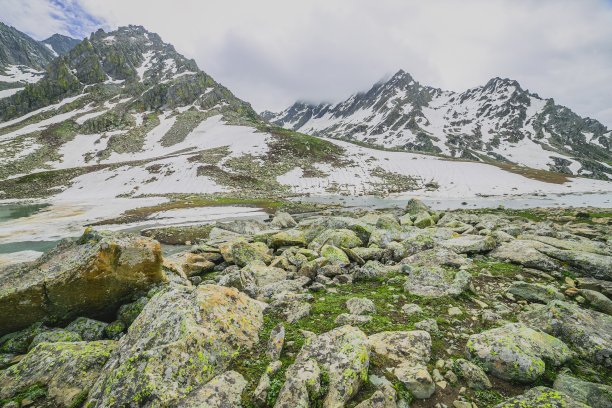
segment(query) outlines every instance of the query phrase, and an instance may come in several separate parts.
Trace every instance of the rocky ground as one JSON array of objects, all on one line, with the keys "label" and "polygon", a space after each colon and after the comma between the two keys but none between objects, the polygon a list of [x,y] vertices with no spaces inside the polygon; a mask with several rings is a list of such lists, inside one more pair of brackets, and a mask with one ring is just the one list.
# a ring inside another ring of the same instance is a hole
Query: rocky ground
[{"label": "rocky ground", "polygon": [[[497,210],[435,212],[414,199],[402,210],[333,209],[292,215],[280,211],[268,222],[245,220],[136,236],[88,229],[78,240],[66,240],[34,262],[9,266],[0,271],[0,407],[353,407],[365,408],[426,407],[612,407],[612,284],[611,215],[607,209],[515,211]],[[165,257],[159,244],[153,237],[191,248]]]}]

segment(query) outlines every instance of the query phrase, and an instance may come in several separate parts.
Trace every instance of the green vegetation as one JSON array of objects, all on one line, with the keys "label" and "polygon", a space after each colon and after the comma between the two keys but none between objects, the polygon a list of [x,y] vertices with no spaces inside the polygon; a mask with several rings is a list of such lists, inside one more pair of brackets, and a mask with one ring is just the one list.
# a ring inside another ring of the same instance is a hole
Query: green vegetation
[{"label": "green vegetation", "polygon": [[43,385],[39,384],[35,384],[18,394],[12,398],[8,399],[0,399],[0,405],[6,404],[10,402],[16,402],[21,405],[23,403],[27,403],[31,404],[35,401],[39,399],[43,398],[47,396],[47,388]]}]

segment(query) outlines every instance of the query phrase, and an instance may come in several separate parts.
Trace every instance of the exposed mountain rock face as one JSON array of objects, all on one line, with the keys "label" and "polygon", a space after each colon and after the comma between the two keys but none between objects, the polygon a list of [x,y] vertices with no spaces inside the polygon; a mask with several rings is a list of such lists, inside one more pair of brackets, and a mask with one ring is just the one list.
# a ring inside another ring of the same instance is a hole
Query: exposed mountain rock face
[{"label": "exposed mountain rock face", "polygon": [[82,41],[81,40],[59,34],[53,34],[52,36],[42,41],[42,43],[46,45],[56,56],[62,56],[66,54]]},{"label": "exposed mountain rock face", "polygon": [[476,87],[460,93],[425,86],[414,80],[410,74],[401,70],[387,81],[375,84],[368,92],[355,94],[341,103],[316,105],[300,102],[277,114],[265,112],[261,115],[270,122],[292,129],[311,134],[358,141],[374,145],[413,151],[424,151],[452,157],[480,160],[500,160],[538,169],[552,170],[563,173],[609,179],[612,169],[609,164],[612,144],[612,132],[596,120],[580,117],[569,109],[523,89],[518,82],[509,79],[493,78],[483,86]]},{"label": "exposed mountain rock face", "polygon": [[[142,26],[123,27],[112,33],[107,33],[100,29],[74,47],[70,52],[54,61],[48,68],[45,77],[37,83],[26,87],[23,91],[1,101],[0,110],[3,120],[8,120],[59,101],[63,98],[81,93],[86,86],[101,85],[125,85],[124,93],[134,98],[129,107],[150,110],[189,105],[197,101],[201,107],[211,107],[223,102],[235,110],[240,109],[249,111],[255,116],[249,105],[237,99],[224,87],[216,83],[210,76],[199,70],[195,62],[187,59],[177,53],[171,45],[164,43],[158,35],[146,31]],[[99,93],[112,92],[112,86],[99,86]]]},{"label": "exposed mountain rock face", "polygon": [[0,22],[0,68],[10,65],[21,65],[40,70],[42,70],[53,60],[54,56],[53,52],[44,45],[12,27]]}]

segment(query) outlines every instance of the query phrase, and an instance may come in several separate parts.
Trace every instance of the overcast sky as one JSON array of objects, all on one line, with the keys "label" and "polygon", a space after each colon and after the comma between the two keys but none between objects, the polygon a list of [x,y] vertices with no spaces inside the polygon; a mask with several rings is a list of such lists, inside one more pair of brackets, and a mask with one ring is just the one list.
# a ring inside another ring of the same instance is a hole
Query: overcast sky
[{"label": "overcast sky", "polygon": [[56,32],[81,38],[99,27],[109,30],[121,25],[138,24],[158,33],[187,57],[194,58],[200,67],[260,111],[264,109],[280,110],[297,100],[336,102],[355,92],[368,89],[373,83],[401,69],[411,73],[420,83],[457,91],[483,84],[494,76],[514,78],[524,87],[544,97],[551,97],[582,115],[595,118],[612,128],[612,0],[453,0],[421,1],[399,0],[231,0],[217,1],[195,0],[0,0],[0,19],[40,40]]}]

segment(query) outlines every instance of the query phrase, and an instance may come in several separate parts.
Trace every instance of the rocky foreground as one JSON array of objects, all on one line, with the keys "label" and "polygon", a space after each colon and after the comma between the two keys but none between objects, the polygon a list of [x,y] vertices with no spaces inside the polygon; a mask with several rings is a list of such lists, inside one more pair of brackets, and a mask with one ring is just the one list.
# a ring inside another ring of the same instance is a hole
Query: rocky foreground
[{"label": "rocky foreground", "polygon": [[612,407],[612,264],[610,213],[549,211],[530,213],[454,211],[440,214],[412,199],[404,210],[340,210],[292,216],[280,211],[270,222],[244,221],[218,223],[211,228],[191,228],[190,249],[164,257],[159,243],[150,237],[87,230],[79,239],[66,240],[34,262],[0,268],[0,407],[357,407],[362,408],[429,407]]}]

